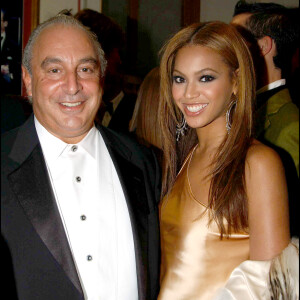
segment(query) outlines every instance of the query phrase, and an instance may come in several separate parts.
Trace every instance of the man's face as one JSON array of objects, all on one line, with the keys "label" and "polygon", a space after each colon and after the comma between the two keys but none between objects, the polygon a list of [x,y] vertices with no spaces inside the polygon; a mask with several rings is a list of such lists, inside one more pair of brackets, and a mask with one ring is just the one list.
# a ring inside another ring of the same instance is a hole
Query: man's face
[{"label": "man's face", "polygon": [[264,55],[261,52],[258,42],[255,38],[253,34],[249,29],[247,25],[247,21],[250,17],[253,14],[249,13],[243,13],[233,17],[231,24],[233,24],[244,38],[251,53],[255,69],[257,82],[257,86],[258,88],[266,84],[265,81],[265,76],[262,74],[265,74],[266,70],[266,64],[264,59]]},{"label": "man's face", "polygon": [[27,92],[33,99],[33,110],[36,117],[41,124],[51,133],[67,143],[78,143],[88,132],[93,125],[94,119],[101,101],[102,91],[100,84],[100,62],[91,41],[83,30],[69,26],[64,26],[60,24],[56,24],[44,29],[36,41],[33,47],[33,58],[31,63],[32,69],[32,75],[29,74],[27,70],[23,67],[23,77]]},{"label": "man's face", "polygon": [[243,13],[239,14],[233,17],[231,23],[237,25],[244,27],[246,27],[246,22],[251,15],[251,13]]}]

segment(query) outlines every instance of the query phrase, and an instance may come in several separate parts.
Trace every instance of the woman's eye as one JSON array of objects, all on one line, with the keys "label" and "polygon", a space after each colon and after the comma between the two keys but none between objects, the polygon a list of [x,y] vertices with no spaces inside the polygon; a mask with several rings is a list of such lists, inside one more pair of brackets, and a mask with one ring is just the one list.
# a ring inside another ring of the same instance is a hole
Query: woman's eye
[{"label": "woman's eye", "polygon": [[203,82],[209,82],[215,79],[213,76],[207,75],[203,75],[205,76],[201,76],[200,81]]},{"label": "woman's eye", "polygon": [[183,83],[185,81],[184,78],[183,78],[179,76],[173,76],[173,82],[178,83]]}]

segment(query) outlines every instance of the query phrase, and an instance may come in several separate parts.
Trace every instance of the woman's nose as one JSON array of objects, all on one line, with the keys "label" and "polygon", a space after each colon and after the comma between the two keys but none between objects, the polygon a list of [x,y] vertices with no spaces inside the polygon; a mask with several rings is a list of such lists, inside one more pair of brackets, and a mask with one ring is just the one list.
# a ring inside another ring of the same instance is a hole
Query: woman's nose
[{"label": "woman's nose", "polygon": [[186,85],[185,93],[185,97],[190,99],[195,98],[197,98],[200,94],[199,88],[198,88],[196,83],[192,82],[191,82]]}]

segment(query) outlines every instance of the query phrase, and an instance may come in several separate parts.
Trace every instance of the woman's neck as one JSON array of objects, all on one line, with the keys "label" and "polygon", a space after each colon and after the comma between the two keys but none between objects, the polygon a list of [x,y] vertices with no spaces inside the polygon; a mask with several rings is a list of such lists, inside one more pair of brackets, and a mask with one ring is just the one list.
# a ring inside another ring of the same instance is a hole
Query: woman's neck
[{"label": "woman's neck", "polygon": [[196,152],[213,152],[215,153],[223,141],[227,134],[228,134],[225,126],[223,123],[219,124],[214,124],[212,123],[202,128],[197,128],[196,130],[198,138],[199,146],[197,150],[199,150]]}]

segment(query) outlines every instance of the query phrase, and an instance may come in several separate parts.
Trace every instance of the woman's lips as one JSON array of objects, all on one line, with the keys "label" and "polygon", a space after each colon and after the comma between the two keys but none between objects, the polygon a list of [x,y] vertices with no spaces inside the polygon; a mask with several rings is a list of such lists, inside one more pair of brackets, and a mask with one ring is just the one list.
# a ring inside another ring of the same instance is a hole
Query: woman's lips
[{"label": "woman's lips", "polygon": [[187,114],[188,115],[196,115],[200,113],[208,104],[207,103],[205,104],[193,104],[189,105],[185,104],[184,107]]}]

